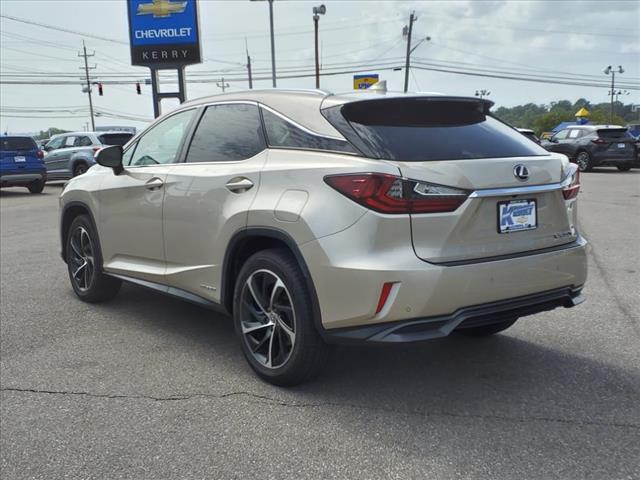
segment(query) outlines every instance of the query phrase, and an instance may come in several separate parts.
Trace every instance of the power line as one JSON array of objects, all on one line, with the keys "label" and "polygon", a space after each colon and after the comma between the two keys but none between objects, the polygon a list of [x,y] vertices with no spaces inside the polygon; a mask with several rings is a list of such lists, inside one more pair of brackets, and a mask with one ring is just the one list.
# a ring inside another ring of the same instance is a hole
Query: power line
[{"label": "power line", "polygon": [[0,14],[0,17],[17,22],[28,24],[40,27],[62,32],[100,40],[105,41],[111,42],[119,44],[128,45],[129,42],[101,36],[89,33],[68,29],[38,22],[26,19],[3,14]]}]

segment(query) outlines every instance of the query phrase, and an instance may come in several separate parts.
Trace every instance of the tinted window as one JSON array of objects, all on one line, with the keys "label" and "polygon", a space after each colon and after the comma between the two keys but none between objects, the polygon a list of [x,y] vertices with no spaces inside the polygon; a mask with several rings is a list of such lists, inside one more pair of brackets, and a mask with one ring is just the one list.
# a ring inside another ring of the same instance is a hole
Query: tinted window
[{"label": "tinted window", "polygon": [[29,137],[0,137],[0,150],[4,151],[33,150],[37,149],[37,145],[33,139]]},{"label": "tinted window", "polygon": [[74,142],[74,146],[78,147],[87,146],[91,146],[92,144],[92,140],[87,136],[81,136],[76,138]]},{"label": "tinted window", "polygon": [[614,128],[610,129],[598,129],[597,132],[599,137],[608,138],[627,138],[632,137],[626,128]]},{"label": "tinted window", "polygon": [[244,160],[252,157],[263,150],[265,146],[258,108],[256,105],[237,104],[209,106],[199,123],[190,146],[186,162],[216,162]]},{"label": "tinted window", "polygon": [[364,101],[347,104],[342,107],[342,113],[362,140],[377,158],[404,161],[425,161],[471,159],[548,155],[548,152],[524,137],[517,131],[485,113],[485,106],[477,101],[403,98],[399,99]]},{"label": "tinted window", "polygon": [[262,111],[269,146],[276,147],[304,149],[325,150],[343,152],[356,153],[356,151],[348,142],[320,136],[309,133],[287,121],[281,117],[263,108]]},{"label": "tinted window", "polygon": [[110,146],[115,145],[124,145],[132,138],[133,134],[127,133],[115,133],[111,134],[103,134],[98,136],[98,140],[99,140],[101,144]]},{"label": "tinted window", "polygon": [[128,165],[134,166],[164,164],[174,163],[175,161],[184,136],[194,115],[195,110],[191,109],[186,111],[180,112],[165,119],[145,133],[138,142],[133,154],[129,159]]}]

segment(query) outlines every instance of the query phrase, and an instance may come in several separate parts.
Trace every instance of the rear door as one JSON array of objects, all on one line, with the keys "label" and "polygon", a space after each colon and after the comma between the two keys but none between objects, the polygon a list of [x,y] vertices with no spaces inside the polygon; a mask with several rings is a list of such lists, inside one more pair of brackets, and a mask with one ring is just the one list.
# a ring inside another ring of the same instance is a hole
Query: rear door
[{"label": "rear door", "polygon": [[208,106],[200,119],[186,154],[186,162],[173,165],[167,175],[164,204],[164,234],[167,262],[166,281],[171,286],[192,292],[200,296],[216,302],[220,300],[220,279],[224,255],[231,236],[247,224],[247,213],[257,193],[260,182],[260,172],[268,156],[258,108],[255,103],[230,102]]},{"label": "rear door", "polygon": [[[417,181],[413,191],[418,194],[440,186],[452,187],[469,197],[453,212],[411,214],[412,235],[415,252],[420,258],[434,263],[466,261],[540,249],[572,241],[570,220],[562,193],[559,189],[546,192],[513,192],[504,189],[551,185],[559,183],[563,177],[562,159],[528,140],[516,131],[487,114],[487,106],[476,101],[415,98],[349,103],[343,113],[358,134],[381,159],[386,159],[398,166],[403,177]],[[444,189],[443,198],[450,194]]]},{"label": "rear door", "polygon": [[0,137],[0,161],[3,173],[7,173],[11,171],[18,173],[25,171],[41,168],[42,161],[38,156],[38,148],[36,143],[31,137],[8,136]]}]

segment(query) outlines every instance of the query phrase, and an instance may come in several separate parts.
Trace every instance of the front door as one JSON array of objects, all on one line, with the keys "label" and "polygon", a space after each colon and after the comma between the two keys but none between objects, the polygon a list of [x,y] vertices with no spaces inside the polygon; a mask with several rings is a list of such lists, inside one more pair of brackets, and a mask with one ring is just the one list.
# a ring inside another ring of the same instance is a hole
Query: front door
[{"label": "front door", "polygon": [[165,260],[162,223],[163,200],[165,193],[165,181],[171,165],[178,161],[186,133],[194,116],[195,108],[178,113],[166,118],[151,128],[134,144],[129,147],[125,153],[123,160],[124,170],[119,176],[110,171],[105,173],[98,194],[98,228],[101,241],[104,267],[106,271],[149,281],[162,283],[164,278]]}]

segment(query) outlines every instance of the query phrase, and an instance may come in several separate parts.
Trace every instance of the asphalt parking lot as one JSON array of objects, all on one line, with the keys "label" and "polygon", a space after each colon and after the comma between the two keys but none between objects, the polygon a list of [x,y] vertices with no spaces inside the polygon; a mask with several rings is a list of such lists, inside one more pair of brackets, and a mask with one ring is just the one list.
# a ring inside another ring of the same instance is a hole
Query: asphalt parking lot
[{"label": "asphalt parking lot", "polygon": [[29,195],[25,189],[3,189],[0,193],[1,220],[0,375],[1,390],[0,472],[3,479],[100,478],[154,479],[159,478],[349,478],[640,479],[640,169],[623,174],[614,169],[603,169],[584,175],[580,201],[580,228],[590,242],[587,302],[576,308],[551,312],[524,319],[503,334],[487,339],[452,337],[425,344],[388,348],[338,347],[322,377],[312,383],[292,389],[278,389],[255,378],[243,358],[230,321],[212,312],[133,286],[125,286],[114,302],[93,306],[77,301],[69,285],[66,269],[58,254],[57,198],[62,186],[48,186],[42,195]]}]

